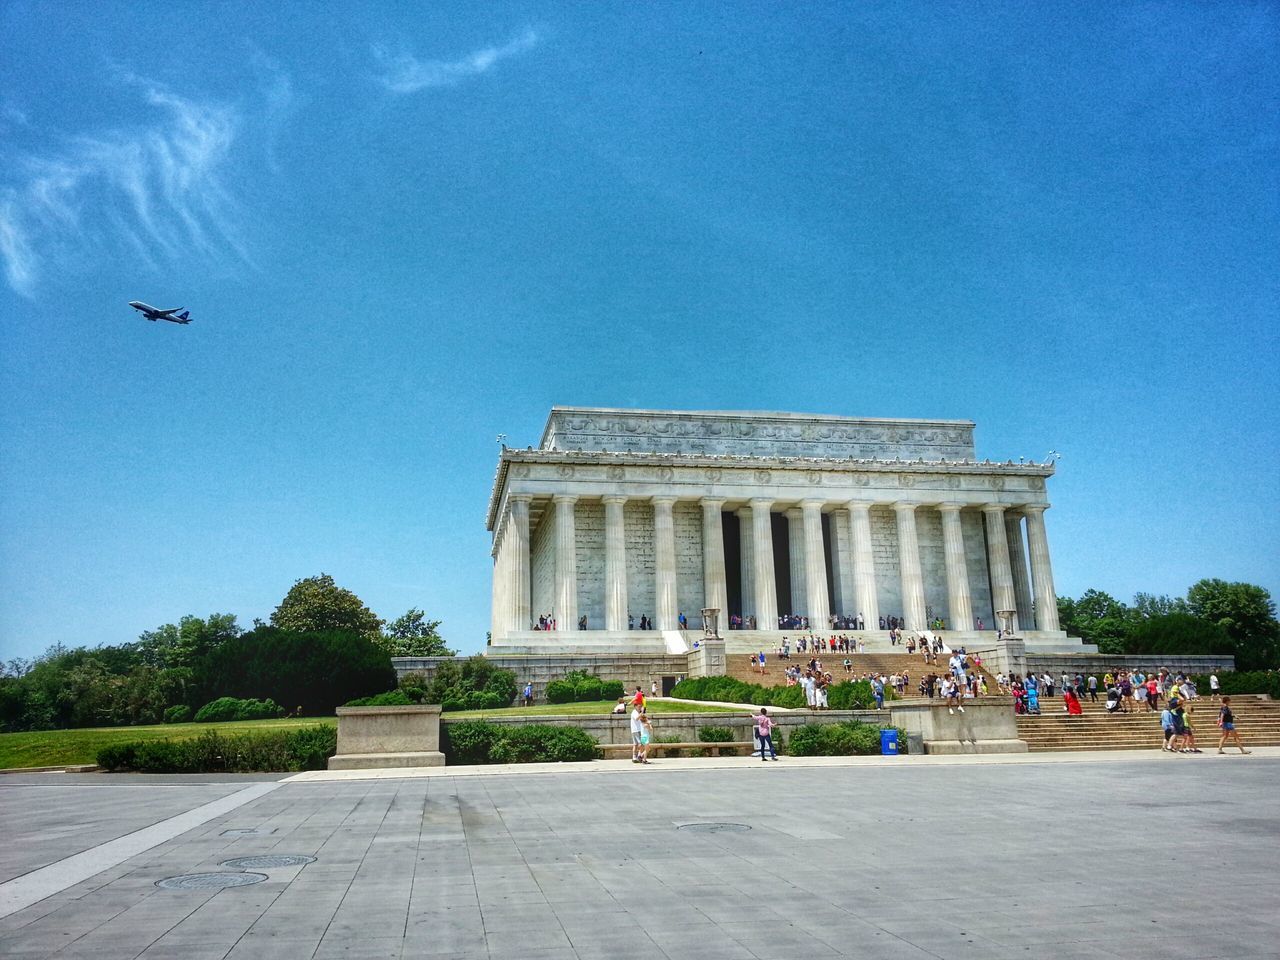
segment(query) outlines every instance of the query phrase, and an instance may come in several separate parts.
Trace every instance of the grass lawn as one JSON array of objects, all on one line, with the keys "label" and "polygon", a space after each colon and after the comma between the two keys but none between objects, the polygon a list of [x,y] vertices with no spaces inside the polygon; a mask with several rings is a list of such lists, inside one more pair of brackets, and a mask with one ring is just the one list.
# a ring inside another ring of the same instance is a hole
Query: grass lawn
[{"label": "grass lawn", "polygon": [[0,734],[0,769],[20,767],[95,763],[98,750],[107,745],[144,740],[190,738],[212,729],[227,733],[281,729],[320,724],[336,724],[336,717],[324,717],[257,720],[220,723],[194,723],[76,729]]},{"label": "grass lawn", "polygon": [[[217,723],[195,723],[76,729],[0,734],[0,769],[23,767],[96,763],[97,752],[104,746],[143,740],[191,738],[209,730],[231,733],[289,728],[318,724],[336,724],[336,718],[331,716]],[[515,707],[492,710],[449,712],[447,718],[481,718],[507,716],[590,715],[608,714],[616,703],[612,700],[563,704],[540,704],[529,708]],[[650,713],[711,713],[734,712],[724,708],[649,701],[648,708]]]}]

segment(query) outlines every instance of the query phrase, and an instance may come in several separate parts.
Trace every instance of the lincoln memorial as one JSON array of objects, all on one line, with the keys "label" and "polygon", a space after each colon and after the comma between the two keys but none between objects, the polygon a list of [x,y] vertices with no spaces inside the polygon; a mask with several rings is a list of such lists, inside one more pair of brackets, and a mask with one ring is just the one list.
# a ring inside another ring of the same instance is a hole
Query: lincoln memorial
[{"label": "lincoln memorial", "polygon": [[873,419],[770,412],[680,411],[553,407],[537,448],[502,448],[488,509],[493,559],[491,650],[495,653],[679,652],[703,635],[702,608],[717,608],[719,632],[731,651],[778,648],[783,636],[802,636],[798,618],[806,618],[811,632],[857,634],[870,648],[889,650],[887,628],[896,622],[905,632],[941,631],[948,643],[993,641],[998,626],[1023,639],[1029,649],[1081,652],[1083,646],[1060,631],[1045,518],[1051,464],[977,459],[973,421]]}]

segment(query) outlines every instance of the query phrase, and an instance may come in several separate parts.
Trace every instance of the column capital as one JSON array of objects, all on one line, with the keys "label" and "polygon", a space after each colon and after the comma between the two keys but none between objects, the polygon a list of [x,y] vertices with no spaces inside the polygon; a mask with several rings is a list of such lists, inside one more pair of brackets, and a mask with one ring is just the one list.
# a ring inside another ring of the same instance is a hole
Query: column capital
[{"label": "column capital", "polygon": [[783,513],[789,520],[800,519],[803,513],[802,509],[798,506],[792,506],[783,511]]},{"label": "column capital", "polygon": [[769,509],[773,506],[775,501],[770,498],[759,497],[750,499],[750,506],[754,509]]},{"label": "column capital", "polygon": [[873,504],[871,501],[859,500],[852,500],[847,502],[847,508],[853,513],[868,513]]},{"label": "column capital", "polygon": [[601,497],[603,503],[608,504],[612,503],[617,504],[625,504],[630,499],[628,496],[615,494],[608,494]]},{"label": "column capital", "polygon": [[534,498],[533,494],[529,493],[511,493],[507,495],[510,503],[530,503]]},{"label": "column capital", "polygon": [[957,513],[967,505],[963,502],[951,501],[945,501],[937,504],[937,509],[944,513]]},{"label": "column capital", "polygon": [[1006,505],[997,503],[986,503],[981,505],[981,509],[984,514],[999,516],[1003,516],[1006,509]]},{"label": "column capital", "polygon": [[922,504],[917,501],[894,501],[891,505],[894,510],[900,513],[907,511],[913,512]]},{"label": "column capital", "polygon": [[679,498],[675,496],[667,495],[658,495],[650,498],[650,502],[655,506],[672,506]]},{"label": "column capital", "polygon": [[1029,515],[1041,515],[1051,506],[1048,504],[1021,504],[1016,508],[1023,513]]},{"label": "column capital", "polygon": [[808,498],[800,502],[801,507],[806,510],[817,509],[821,510],[822,508],[826,506],[827,501],[816,498]]},{"label": "column capital", "polygon": [[703,497],[698,500],[704,508],[709,508],[714,507],[721,508],[725,503],[727,498],[719,497]]},{"label": "column capital", "polygon": [[574,505],[579,499],[578,495],[561,494],[552,495],[553,502],[558,505]]}]

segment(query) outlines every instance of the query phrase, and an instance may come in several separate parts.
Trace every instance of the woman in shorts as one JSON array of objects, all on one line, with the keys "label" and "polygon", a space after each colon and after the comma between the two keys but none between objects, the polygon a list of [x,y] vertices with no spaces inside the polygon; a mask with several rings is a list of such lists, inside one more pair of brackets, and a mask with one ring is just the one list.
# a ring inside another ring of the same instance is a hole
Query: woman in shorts
[{"label": "woman in shorts", "polygon": [[1244,748],[1238,731],[1235,726],[1233,712],[1230,706],[1230,696],[1222,696],[1218,724],[1222,732],[1218,749],[1218,753],[1224,753],[1223,747],[1230,738],[1243,754],[1247,754],[1251,752]]}]

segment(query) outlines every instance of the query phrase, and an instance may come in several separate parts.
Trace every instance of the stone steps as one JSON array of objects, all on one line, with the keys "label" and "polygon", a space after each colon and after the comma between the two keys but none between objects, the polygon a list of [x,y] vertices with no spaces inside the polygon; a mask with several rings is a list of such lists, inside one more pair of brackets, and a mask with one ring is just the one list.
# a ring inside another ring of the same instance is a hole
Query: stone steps
[{"label": "stone steps", "polygon": [[[1060,706],[1038,716],[1022,716],[1017,719],[1019,735],[1032,751],[1135,749],[1151,749],[1159,746],[1163,739],[1158,713],[1144,710],[1125,714],[1107,714],[1100,704],[1088,703],[1083,716],[1070,716],[1060,712]],[[1242,738],[1248,746],[1280,745],[1280,703],[1251,697],[1233,698],[1232,707]],[[1216,724],[1218,703],[1207,699],[1192,702],[1192,726],[1201,750],[1215,749],[1221,732]]]}]

